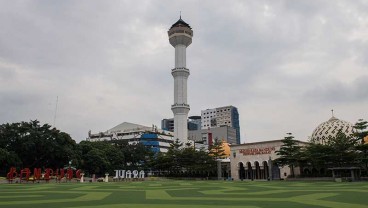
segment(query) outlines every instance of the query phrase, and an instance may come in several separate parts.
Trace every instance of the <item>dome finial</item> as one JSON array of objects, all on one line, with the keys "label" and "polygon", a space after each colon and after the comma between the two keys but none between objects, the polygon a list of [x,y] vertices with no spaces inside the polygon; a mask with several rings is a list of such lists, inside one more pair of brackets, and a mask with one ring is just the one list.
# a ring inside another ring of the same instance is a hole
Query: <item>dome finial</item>
[{"label": "dome finial", "polygon": [[180,20],[181,18],[181,10],[180,12]]},{"label": "dome finial", "polygon": [[334,110],[332,108],[331,113],[332,111],[332,117],[334,117]]}]

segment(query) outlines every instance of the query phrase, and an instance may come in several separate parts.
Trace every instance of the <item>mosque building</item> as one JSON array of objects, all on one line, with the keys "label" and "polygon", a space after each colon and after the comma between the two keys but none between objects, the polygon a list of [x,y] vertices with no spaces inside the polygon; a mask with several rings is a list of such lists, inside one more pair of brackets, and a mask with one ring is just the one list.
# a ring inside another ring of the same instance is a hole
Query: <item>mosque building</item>
[{"label": "mosque building", "polygon": [[[276,153],[283,144],[282,140],[273,140],[271,141],[264,141],[230,146],[231,150],[230,161],[231,177],[235,180],[241,180],[246,179],[250,180],[261,179],[284,179],[291,175],[291,171],[288,166],[280,167],[271,162],[279,157]],[[354,132],[353,124],[339,119],[333,116],[328,120],[318,125],[313,132],[310,138],[310,142],[325,144],[327,143],[329,139],[335,137],[340,130],[348,136],[351,136]],[[299,146],[304,146],[308,144],[308,142],[306,142],[295,140]],[[294,169],[294,175],[300,175],[301,171],[298,167]],[[311,170],[302,170],[306,172]]]}]

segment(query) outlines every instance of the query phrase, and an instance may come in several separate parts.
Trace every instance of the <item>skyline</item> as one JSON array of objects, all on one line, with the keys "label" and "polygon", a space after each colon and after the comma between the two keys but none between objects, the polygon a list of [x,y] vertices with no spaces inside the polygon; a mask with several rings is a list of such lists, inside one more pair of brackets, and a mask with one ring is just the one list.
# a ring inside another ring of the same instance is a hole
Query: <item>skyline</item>
[{"label": "skyline", "polygon": [[0,123],[8,123],[35,120],[53,125],[57,96],[58,102],[56,128],[68,133],[78,142],[86,138],[89,130],[93,132],[105,131],[123,122],[130,122],[147,126],[160,125],[161,119],[174,117],[170,108],[174,99],[171,71],[174,65],[174,49],[168,41],[167,30],[179,19],[180,11],[182,19],[193,28],[193,44],[187,48],[187,67],[191,73],[188,83],[188,102],[191,108],[189,116],[200,115],[201,110],[230,105],[239,108],[241,143],[281,139],[290,131],[299,140],[306,141],[316,127],[331,117],[332,108],[336,117],[354,124],[360,118],[368,120],[368,24],[368,1],[278,1],[228,1],[225,5],[218,1],[204,1],[200,5],[194,1],[142,1],[138,3],[130,1],[0,1],[0,23],[2,27],[0,34]]}]

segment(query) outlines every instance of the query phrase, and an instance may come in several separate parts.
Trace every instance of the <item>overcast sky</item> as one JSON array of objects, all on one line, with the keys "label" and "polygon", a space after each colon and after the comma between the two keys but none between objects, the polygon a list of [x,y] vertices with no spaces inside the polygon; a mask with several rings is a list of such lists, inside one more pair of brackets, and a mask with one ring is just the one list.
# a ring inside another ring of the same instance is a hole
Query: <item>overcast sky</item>
[{"label": "overcast sky", "polygon": [[160,119],[174,117],[170,108],[173,103],[173,78],[170,71],[174,66],[174,48],[169,44],[167,31],[178,19],[181,10],[183,20],[190,24],[194,32],[193,42],[187,49],[187,65],[191,73],[188,82],[188,101],[191,107],[189,115],[200,115],[201,110],[229,105],[236,106],[240,113],[241,143],[284,138],[287,132],[292,132],[297,139],[306,141],[316,126],[330,118],[332,108],[337,118],[354,123],[360,118],[368,120],[368,1],[351,0],[341,1],[336,0],[294,1],[271,0],[235,1],[181,1],[163,0],[157,1],[53,0],[28,1],[0,0],[0,123],[6,123],[35,120],[53,125],[57,98],[58,102],[55,124],[57,128],[68,133],[77,141],[85,139],[89,130],[95,133],[107,130],[125,121],[150,126],[154,124],[160,127]]}]

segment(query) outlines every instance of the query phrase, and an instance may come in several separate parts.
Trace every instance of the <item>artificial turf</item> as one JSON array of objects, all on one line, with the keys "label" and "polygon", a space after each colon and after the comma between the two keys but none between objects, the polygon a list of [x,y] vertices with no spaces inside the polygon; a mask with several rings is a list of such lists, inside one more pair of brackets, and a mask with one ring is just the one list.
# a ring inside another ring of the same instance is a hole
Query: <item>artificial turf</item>
[{"label": "artificial turf", "polygon": [[168,208],[176,208],[199,207],[203,208],[230,207],[274,208],[278,207],[319,208],[325,207],[338,208],[368,208],[368,182],[345,183],[327,182],[298,182],[276,181],[267,182],[261,181],[178,181],[164,180],[160,181],[116,182],[108,183],[76,183],[0,184],[0,207],[25,207],[51,207],[56,208],[60,207],[107,208],[111,207]]}]

